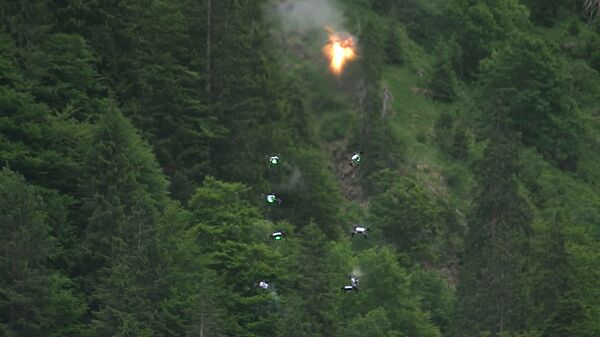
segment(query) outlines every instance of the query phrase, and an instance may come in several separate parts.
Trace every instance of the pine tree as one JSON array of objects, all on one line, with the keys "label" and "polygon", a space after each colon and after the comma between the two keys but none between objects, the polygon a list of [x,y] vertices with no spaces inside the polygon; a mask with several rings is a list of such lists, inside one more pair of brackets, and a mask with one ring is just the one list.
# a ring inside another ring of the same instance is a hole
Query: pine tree
[{"label": "pine tree", "polygon": [[462,76],[472,78],[478,70],[479,62],[489,56],[497,45],[504,42],[518,30],[528,26],[527,9],[516,0],[494,0],[476,1],[454,0],[449,8],[456,30],[460,32],[457,43],[462,47],[462,62],[461,69],[456,71]]},{"label": "pine tree", "polygon": [[518,34],[508,42],[505,47],[482,64],[482,98],[487,104],[484,108],[491,116],[496,115],[497,108],[502,106],[506,125],[510,130],[520,132],[524,143],[535,147],[547,158],[553,161],[563,169],[576,170],[579,144],[584,134],[584,130],[577,120],[578,113],[576,105],[572,97],[573,87],[571,78],[565,73],[563,64],[542,40],[523,34]]},{"label": "pine tree", "polygon": [[461,282],[458,289],[458,302],[457,317],[454,323],[454,333],[463,336],[478,336],[482,332],[488,331],[493,334],[520,331],[525,325],[523,318],[527,309],[528,297],[525,277],[528,267],[528,239],[531,231],[532,211],[527,201],[521,194],[515,175],[518,171],[516,149],[514,143],[497,133],[489,142],[484,154],[484,158],[477,164],[475,172],[478,183],[474,199],[475,203],[470,217],[465,251],[461,269]]},{"label": "pine tree", "polygon": [[203,176],[211,171],[209,144],[224,135],[225,129],[220,126],[204,90],[198,89],[203,87],[204,58],[205,48],[198,36],[205,36],[204,25],[197,14],[204,13],[205,1],[172,1],[159,0],[140,3],[127,1],[89,3],[83,4],[69,3],[58,6],[56,17],[63,30],[83,36],[98,56],[98,71],[110,86],[110,92],[118,102],[123,112],[143,134],[155,150],[157,159],[172,182],[170,189],[172,196],[181,201],[186,201],[201,181]]},{"label": "pine tree", "polygon": [[83,38],[79,35],[53,34],[48,37],[39,49],[35,49],[26,55],[26,75],[34,81],[30,91],[36,97],[37,101],[43,102],[51,109],[63,115],[83,121],[93,119],[100,111],[102,102],[100,97],[105,95],[106,90],[95,67],[96,58]]},{"label": "pine tree", "polygon": [[[569,237],[568,228],[573,226],[562,214],[558,212],[551,223],[540,229],[540,237],[537,242],[533,278],[534,287],[532,292],[533,302],[537,309],[534,316],[534,323],[542,333],[542,337],[592,336],[593,332],[590,324],[591,318],[582,297],[585,291],[576,276],[578,272],[573,262],[574,257],[569,251],[567,246]],[[557,212],[561,211],[549,209],[548,212]]]},{"label": "pine tree", "polygon": [[[274,286],[277,292],[281,279],[285,278],[282,272],[282,261],[277,251],[266,245],[273,228],[271,224],[263,219],[259,211],[248,199],[249,188],[239,183],[225,183],[208,176],[190,201],[193,227],[188,231],[204,261],[203,265],[218,274],[227,291],[219,294],[216,298],[220,300],[213,308],[213,319],[220,319],[215,313],[223,312],[227,317],[236,317],[227,321],[220,331],[226,335],[251,336],[274,336],[277,322],[275,311],[279,304],[280,298],[271,290],[265,291],[255,285],[261,281],[266,281]],[[199,323],[196,318],[195,327]]]},{"label": "pine tree", "polygon": [[399,251],[407,254],[416,259],[429,260],[433,258],[430,244],[438,235],[443,223],[442,210],[425,191],[423,187],[416,179],[407,177],[393,177],[390,181],[387,169],[373,176],[373,180],[378,181],[384,188],[371,199],[369,211],[371,216],[371,223],[376,224],[381,228],[387,241],[393,244]]},{"label": "pine tree", "polygon": [[32,186],[27,184],[22,177],[6,168],[0,171],[0,245],[0,333],[4,336],[64,336],[77,335],[83,308],[70,289],[70,282],[63,276],[49,267],[49,259],[57,250],[55,237],[51,236],[52,230],[47,221],[46,207],[37,190]]},{"label": "pine tree", "polygon": [[30,181],[41,186],[56,189],[69,194],[75,193],[76,179],[76,174],[79,170],[79,145],[82,141],[87,130],[87,125],[75,122],[67,116],[53,114],[46,104],[38,102],[30,92],[31,81],[25,78],[17,64],[17,51],[14,45],[4,34],[0,34],[1,49],[0,58],[0,109],[5,113],[5,117],[0,120],[0,161],[8,164],[26,177]]},{"label": "pine tree", "polygon": [[396,331],[391,331],[391,324],[383,307],[369,311],[364,317],[360,316],[357,318],[352,320],[349,325],[345,328],[340,336],[347,337],[359,337],[367,335],[374,337],[391,337],[401,335]]},{"label": "pine tree", "polygon": [[371,130],[371,134],[366,147],[364,164],[360,164],[363,166],[364,176],[369,177],[379,171],[385,169],[393,169],[398,167],[406,161],[407,141],[400,136],[390,123],[389,119],[383,118],[378,118],[374,123]]},{"label": "pine tree", "polygon": [[385,46],[386,56],[387,61],[392,64],[399,65],[403,64],[406,60],[409,47],[407,45],[408,38],[405,27],[401,25],[394,24],[390,24],[389,30],[387,34]]},{"label": "pine tree", "polygon": [[151,229],[125,228],[133,224],[127,220],[132,217],[148,215],[151,222],[155,221],[159,207],[163,207],[166,200],[166,182],[151,153],[134,128],[113,105],[108,105],[105,114],[96,126],[91,138],[90,146],[84,164],[84,174],[80,184],[84,198],[84,211],[89,217],[89,244],[98,245],[93,250],[95,256],[104,260],[120,253],[120,239],[123,244],[137,244],[145,233],[151,232]]},{"label": "pine tree", "polygon": [[267,28],[260,20],[263,12],[258,1],[246,1],[240,2],[228,0],[213,2],[213,34],[212,45],[210,107],[216,114],[219,122],[227,131],[226,137],[213,143],[211,154],[217,178],[239,181],[251,186],[261,189],[267,188],[268,184],[265,178],[264,156],[269,155],[265,151],[280,144],[273,144],[271,137],[279,125],[275,123],[281,119],[282,111],[276,97],[273,83],[270,79],[277,71],[270,62]]},{"label": "pine tree", "polygon": [[536,0],[530,0],[525,3],[530,7],[531,17],[532,21],[543,26],[550,27],[555,19],[557,14],[561,7],[564,3],[558,0],[548,0],[544,1]]},{"label": "pine tree", "polygon": [[434,66],[431,84],[431,90],[433,91],[433,95],[435,99],[445,102],[450,102],[454,100],[456,96],[457,79],[452,66],[452,57],[448,46],[442,44],[438,47],[437,58]]},{"label": "pine tree", "polygon": [[162,283],[161,270],[162,258],[157,247],[156,229],[161,225],[160,216],[167,204],[167,184],[151,152],[136,131],[114,106],[106,106],[107,110],[95,127],[84,164],[84,174],[80,183],[83,196],[83,214],[87,221],[87,226],[82,247],[87,254],[80,267],[93,296],[93,300],[90,304],[95,318],[92,328],[97,336],[129,335],[148,336],[158,335],[162,328],[155,307],[167,296],[165,287]]},{"label": "pine tree", "polygon": [[362,47],[370,51],[360,59],[360,67],[363,78],[364,99],[360,103],[363,127],[361,131],[364,144],[369,144],[369,140],[373,132],[374,125],[380,116],[381,108],[381,101],[380,96],[381,86],[380,82],[385,61],[384,38],[384,32],[378,23],[376,17],[368,17],[365,23],[358,40],[362,41]]},{"label": "pine tree", "polygon": [[290,172],[290,176],[283,184],[274,184],[278,189],[283,200],[280,210],[272,213],[276,216],[286,219],[299,228],[312,221],[320,225],[321,230],[327,237],[332,239],[338,237],[341,229],[341,224],[340,220],[343,201],[342,195],[331,174],[325,168],[325,164],[329,162],[318,150],[310,149],[299,149],[289,156],[294,163],[294,171]]},{"label": "pine tree", "polygon": [[29,47],[38,43],[43,39],[52,26],[52,17],[48,14],[50,5],[50,1],[46,0],[33,0],[31,1],[3,1],[0,5],[0,24],[5,32],[9,34],[18,46],[23,47]]},{"label": "pine tree", "polygon": [[[340,306],[341,316],[351,319],[356,318],[359,314],[364,316],[375,315],[370,320],[377,320],[385,324],[384,313],[391,326],[385,332],[393,336],[407,336],[440,337],[440,330],[431,323],[429,315],[422,310],[418,299],[410,290],[410,277],[406,269],[400,266],[398,261],[399,257],[391,248],[374,248],[362,252],[357,260],[357,267],[360,271],[360,292],[354,297],[347,296],[347,301]],[[384,310],[375,314],[374,311]]]},{"label": "pine tree", "polygon": [[336,336],[337,326],[333,310],[334,308],[334,295],[339,288],[333,284],[333,268],[330,257],[330,246],[324,234],[315,223],[310,223],[302,228],[300,235],[302,236],[300,254],[298,258],[295,262],[298,275],[296,288],[299,294],[303,294],[302,298],[304,317],[310,324],[308,331],[309,335],[321,337],[332,336]]}]

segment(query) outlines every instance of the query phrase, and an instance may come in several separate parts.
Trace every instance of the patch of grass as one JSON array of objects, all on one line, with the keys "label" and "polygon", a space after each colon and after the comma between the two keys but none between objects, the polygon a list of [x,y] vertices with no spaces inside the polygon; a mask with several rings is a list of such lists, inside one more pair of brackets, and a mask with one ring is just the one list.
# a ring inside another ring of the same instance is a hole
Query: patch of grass
[{"label": "patch of grass", "polygon": [[384,85],[388,85],[394,97],[392,115],[388,117],[394,128],[406,141],[408,146],[406,171],[413,174],[430,186],[438,193],[445,194],[456,207],[464,211],[468,208],[470,197],[471,179],[467,162],[454,159],[441,152],[434,142],[435,133],[434,126],[441,113],[450,109],[456,109],[463,103],[459,102],[448,104],[437,102],[426,96],[422,89],[427,89],[429,75],[428,70],[433,58],[423,53],[414,55],[418,61],[402,67],[387,67],[384,74]]}]

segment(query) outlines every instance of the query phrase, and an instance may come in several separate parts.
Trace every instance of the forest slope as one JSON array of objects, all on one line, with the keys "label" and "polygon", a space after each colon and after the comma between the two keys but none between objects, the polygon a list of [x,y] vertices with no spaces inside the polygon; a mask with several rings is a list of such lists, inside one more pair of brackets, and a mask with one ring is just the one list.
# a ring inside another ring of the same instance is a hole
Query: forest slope
[{"label": "forest slope", "polygon": [[[128,0],[101,2],[39,0],[0,2],[0,261],[0,336],[314,336],[591,337],[600,335],[600,45],[600,20],[592,20],[581,10],[588,1],[506,0],[330,0]],[[357,56],[339,76],[328,72],[323,50],[332,30],[351,33],[357,41]],[[358,225],[370,228],[367,236],[349,234]],[[361,164],[349,166],[353,154],[361,152]],[[282,159],[276,166],[268,163],[273,154]],[[282,241],[271,234],[286,232]],[[269,193],[279,201],[267,203]],[[358,290],[350,286],[358,278]]]}]

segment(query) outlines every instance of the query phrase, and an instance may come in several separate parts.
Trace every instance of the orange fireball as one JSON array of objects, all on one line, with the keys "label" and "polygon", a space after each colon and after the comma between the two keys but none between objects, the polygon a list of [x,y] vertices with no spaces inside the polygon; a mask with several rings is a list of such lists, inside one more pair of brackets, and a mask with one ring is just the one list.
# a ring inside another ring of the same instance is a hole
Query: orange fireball
[{"label": "orange fireball", "polygon": [[335,75],[340,75],[346,63],[352,60],[356,57],[356,41],[355,37],[348,33],[342,32],[334,32],[328,29],[329,33],[329,43],[324,47],[324,51],[330,62],[330,69]]}]

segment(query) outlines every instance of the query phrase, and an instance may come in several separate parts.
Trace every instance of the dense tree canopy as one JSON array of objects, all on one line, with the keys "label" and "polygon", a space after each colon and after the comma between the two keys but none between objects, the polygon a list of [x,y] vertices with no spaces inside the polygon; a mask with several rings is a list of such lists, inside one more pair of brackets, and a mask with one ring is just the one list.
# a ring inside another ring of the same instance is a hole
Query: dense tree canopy
[{"label": "dense tree canopy", "polygon": [[[600,335],[600,88],[600,22],[596,16],[599,1],[485,0],[127,0],[105,1],[0,1],[0,336],[243,337],[403,337],[591,337]],[[329,72],[324,46],[350,34],[355,56],[339,73]]]}]

